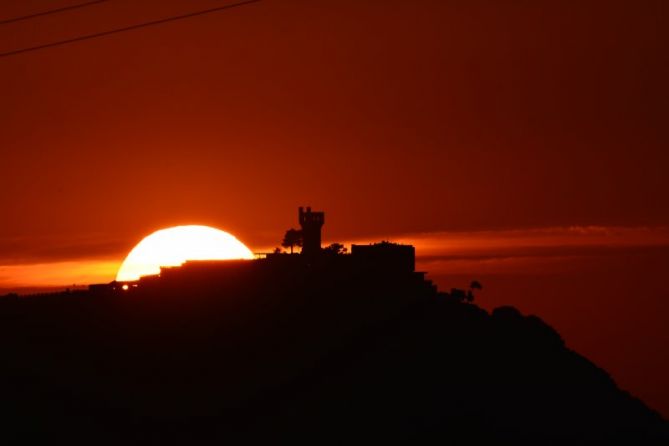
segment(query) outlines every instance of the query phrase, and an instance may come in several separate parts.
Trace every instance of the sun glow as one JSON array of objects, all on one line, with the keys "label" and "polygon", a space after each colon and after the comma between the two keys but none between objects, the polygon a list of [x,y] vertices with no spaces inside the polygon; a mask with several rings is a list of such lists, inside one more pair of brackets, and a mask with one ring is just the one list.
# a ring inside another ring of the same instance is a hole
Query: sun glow
[{"label": "sun glow", "polygon": [[161,266],[179,266],[188,260],[217,260],[240,259],[253,259],[253,253],[242,243],[229,233],[207,226],[191,225],[187,226],[178,226],[157,231],[146,237],[133,248],[126,258],[118,271],[116,281],[134,281],[143,276],[159,274]]}]

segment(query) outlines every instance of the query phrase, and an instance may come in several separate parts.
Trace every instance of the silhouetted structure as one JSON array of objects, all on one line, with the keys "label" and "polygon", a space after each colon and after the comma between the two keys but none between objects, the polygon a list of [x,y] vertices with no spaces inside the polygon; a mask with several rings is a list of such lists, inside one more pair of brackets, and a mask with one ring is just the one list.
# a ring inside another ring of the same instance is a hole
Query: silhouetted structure
[{"label": "silhouetted structure", "polygon": [[305,212],[303,207],[299,207],[299,223],[302,229],[303,241],[303,245],[302,254],[309,256],[314,256],[321,252],[321,229],[324,223],[324,212],[312,212],[310,207],[307,207]]},{"label": "silhouetted structure", "polygon": [[415,248],[410,245],[402,245],[384,241],[379,243],[370,245],[352,245],[351,253],[358,263],[363,264],[368,268],[385,272],[391,274],[413,272],[415,269]]},{"label": "silhouetted structure", "polygon": [[334,243],[335,249],[321,249],[321,231],[324,221],[324,212],[312,212],[308,206],[306,211],[299,207],[299,221],[302,227],[301,232],[291,229],[286,232],[283,245],[297,244],[295,234],[301,233],[303,249],[300,255],[287,254],[279,252],[269,253],[265,257],[252,260],[225,261],[188,261],[183,266],[162,268],[159,277],[150,276],[142,278],[137,285],[141,288],[150,287],[175,289],[187,283],[188,287],[216,287],[233,293],[242,289],[268,292],[279,289],[288,289],[294,291],[307,287],[311,290],[320,289],[324,286],[335,286],[347,293],[364,291],[373,292],[391,291],[406,298],[428,298],[436,296],[437,290],[430,280],[425,279],[425,272],[415,272],[415,247],[408,245],[403,245],[385,241],[367,245],[353,245],[350,254],[345,253],[342,245]]}]

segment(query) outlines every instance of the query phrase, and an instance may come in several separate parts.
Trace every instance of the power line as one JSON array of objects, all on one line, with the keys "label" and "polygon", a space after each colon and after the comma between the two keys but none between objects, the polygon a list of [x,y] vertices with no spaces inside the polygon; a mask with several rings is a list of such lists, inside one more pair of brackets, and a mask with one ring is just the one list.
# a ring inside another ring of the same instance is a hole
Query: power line
[{"label": "power line", "polygon": [[45,11],[22,16],[12,18],[8,19],[0,20],[0,25],[2,25],[21,21],[43,16],[64,12],[85,7],[109,1],[111,0],[93,0],[95,1],[90,1],[73,5]]},{"label": "power line", "polygon": [[8,52],[0,53],[0,58],[12,56],[19,54],[68,44],[124,32],[175,21],[194,17],[259,2],[263,0],[246,0],[243,1],[215,8],[170,17],[149,22],[142,23],[112,30],[86,35],[68,39],[40,45],[14,50]]}]

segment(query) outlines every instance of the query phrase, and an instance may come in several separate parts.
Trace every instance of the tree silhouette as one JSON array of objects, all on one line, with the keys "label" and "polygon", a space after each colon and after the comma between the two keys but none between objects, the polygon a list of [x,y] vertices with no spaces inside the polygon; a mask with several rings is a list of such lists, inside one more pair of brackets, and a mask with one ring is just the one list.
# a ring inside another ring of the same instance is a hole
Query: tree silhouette
[{"label": "tree silhouette", "polygon": [[455,299],[460,302],[472,303],[475,297],[474,294],[474,290],[482,290],[482,284],[476,280],[475,280],[470,283],[470,288],[466,291],[462,289],[454,288],[451,289],[450,293],[446,293],[451,296],[450,297]]},{"label": "tree silhouette", "polygon": [[290,248],[290,253],[293,254],[293,250],[294,246],[301,247],[303,238],[301,230],[297,230],[292,228],[287,230],[281,245],[286,248]]},{"label": "tree silhouette", "polygon": [[474,300],[474,296],[473,291],[476,290],[482,290],[482,284],[478,281],[477,280],[473,280],[470,284],[470,288],[467,292],[463,300],[471,304]]},{"label": "tree silhouette", "polygon": [[450,296],[460,302],[464,302],[467,298],[466,292],[464,290],[456,288],[451,288],[450,292]]},{"label": "tree silhouette", "polygon": [[343,254],[347,252],[347,248],[342,244],[338,243],[333,243],[328,246],[324,248],[324,251],[329,253],[338,254]]}]

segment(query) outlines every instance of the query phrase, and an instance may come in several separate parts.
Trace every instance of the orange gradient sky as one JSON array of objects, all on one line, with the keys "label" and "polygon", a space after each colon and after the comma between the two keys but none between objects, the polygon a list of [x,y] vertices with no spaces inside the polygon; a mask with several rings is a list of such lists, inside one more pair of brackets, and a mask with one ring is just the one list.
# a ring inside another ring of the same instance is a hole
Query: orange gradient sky
[{"label": "orange gradient sky", "polygon": [[[335,241],[342,242],[349,248],[352,243],[362,244],[385,240],[410,244],[416,247],[419,266],[436,276],[465,274],[546,273],[561,271],[569,259],[620,250],[665,247],[669,248],[669,227],[638,228],[589,226],[557,227],[520,230],[474,231],[381,235],[378,239],[328,240],[326,225],[324,245]],[[63,260],[55,254],[49,262],[41,260],[38,253],[35,258],[20,259],[15,262],[5,258],[5,264],[0,264],[0,293],[29,288],[61,288],[67,286],[81,286],[91,283],[108,282],[114,279],[125,257],[122,252],[116,256],[80,257]],[[279,243],[269,246],[250,248],[257,253],[271,252]],[[89,239],[91,253],[96,252],[96,243]],[[85,245],[79,247],[82,251],[86,250]]]}]

